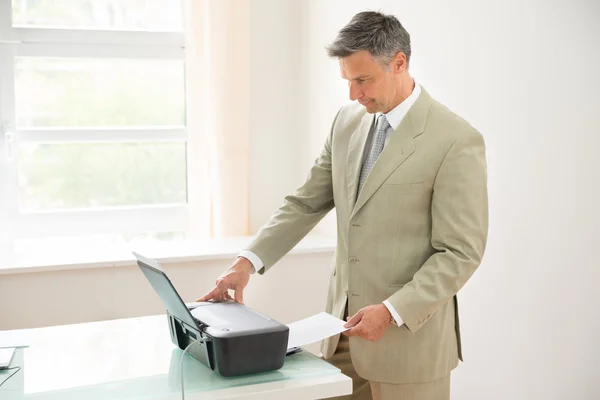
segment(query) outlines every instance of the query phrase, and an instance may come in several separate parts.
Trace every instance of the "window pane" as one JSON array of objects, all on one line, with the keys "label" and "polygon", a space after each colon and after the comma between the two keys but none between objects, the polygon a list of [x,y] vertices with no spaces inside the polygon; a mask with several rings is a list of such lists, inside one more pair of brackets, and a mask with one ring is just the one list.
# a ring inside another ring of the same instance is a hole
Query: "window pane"
[{"label": "window pane", "polygon": [[19,149],[19,179],[20,205],[22,211],[35,211],[98,207],[185,203],[187,198],[186,167],[186,147],[184,142],[133,143],[131,141],[122,143],[72,143],[50,144],[22,144]]},{"label": "window pane", "polygon": [[75,127],[146,126],[185,125],[185,105],[184,66],[181,60],[92,59],[59,58],[19,57],[15,59],[17,123],[20,128],[45,127]]},{"label": "window pane", "polygon": [[154,31],[182,31],[182,9],[180,0],[54,0],[12,0],[13,26],[30,27],[113,30]]}]

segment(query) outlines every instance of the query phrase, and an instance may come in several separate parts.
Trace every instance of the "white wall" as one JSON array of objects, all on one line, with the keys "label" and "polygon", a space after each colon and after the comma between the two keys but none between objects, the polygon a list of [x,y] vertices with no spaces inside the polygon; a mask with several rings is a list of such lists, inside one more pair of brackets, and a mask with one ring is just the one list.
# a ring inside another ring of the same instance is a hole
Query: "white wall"
[{"label": "white wall", "polygon": [[302,57],[299,49],[302,43],[301,16],[302,3],[295,0],[252,0],[250,8],[250,137],[250,224],[251,232],[255,233],[283,202],[283,197],[292,191],[303,182],[305,175],[300,163],[308,135],[306,131],[306,114],[303,101],[305,96]]},{"label": "white wall", "polygon": [[471,122],[486,137],[489,166],[490,220],[489,246],[483,265],[461,292],[460,299],[465,362],[453,373],[452,399],[503,400],[600,399],[600,312],[594,290],[600,281],[600,262],[594,253],[600,224],[600,167],[597,156],[600,145],[600,33],[600,2],[589,0],[483,2],[476,0],[432,1],[348,1],[309,0],[305,25],[308,43],[305,49],[309,74],[309,115],[312,151],[319,147],[336,111],[348,98],[335,62],[327,59],[323,47],[334,39],[336,32],[359,10],[376,9],[395,14],[411,34],[413,50],[411,71],[431,94]]}]

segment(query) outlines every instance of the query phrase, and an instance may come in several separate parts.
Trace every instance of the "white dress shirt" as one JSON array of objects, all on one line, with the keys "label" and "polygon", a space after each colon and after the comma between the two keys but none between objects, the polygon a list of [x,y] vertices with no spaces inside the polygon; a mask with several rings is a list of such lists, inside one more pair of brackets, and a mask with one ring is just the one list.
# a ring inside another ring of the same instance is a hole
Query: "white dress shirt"
[{"label": "white dress shirt", "polygon": [[[415,81],[415,86],[411,94],[401,103],[385,115],[390,126],[387,130],[384,145],[384,150],[387,145],[391,136],[400,124],[421,93],[421,88]],[[244,250],[238,255],[247,259],[251,262],[253,267],[251,273],[254,273],[265,265],[258,256],[252,252],[247,250]],[[399,327],[404,323],[403,322],[400,316],[389,302],[386,299],[383,303],[388,309]],[[364,155],[369,154],[374,130],[376,128],[375,123],[369,134],[369,139],[366,144]],[[382,113],[377,113],[375,117],[379,117]]]}]

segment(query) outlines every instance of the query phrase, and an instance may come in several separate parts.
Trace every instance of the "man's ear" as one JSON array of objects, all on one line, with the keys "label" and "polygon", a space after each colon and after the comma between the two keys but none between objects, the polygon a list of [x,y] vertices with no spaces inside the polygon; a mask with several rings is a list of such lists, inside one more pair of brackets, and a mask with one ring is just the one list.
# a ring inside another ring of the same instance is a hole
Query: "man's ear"
[{"label": "man's ear", "polygon": [[406,55],[402,52],[398,51],[400,52],[397,52],[392,61],[391,66],[392,71],[396,74],[400,74],[404,72],[406,70],[407,66],[407,62]]}]

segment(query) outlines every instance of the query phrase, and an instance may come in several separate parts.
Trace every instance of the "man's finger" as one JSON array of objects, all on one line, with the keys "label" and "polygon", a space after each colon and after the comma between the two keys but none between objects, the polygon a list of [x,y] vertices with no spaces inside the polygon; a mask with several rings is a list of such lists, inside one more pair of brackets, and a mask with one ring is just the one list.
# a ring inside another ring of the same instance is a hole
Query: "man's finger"
[{"label": "man's finger", "polygon": [[362,310],[360,311],[350,318],[348,320],[344,325],[344,327],[352,327],[356,325],[362,320],[363,312]]},{"label": "man's finger", "polygon": [[343,333],[347,336],[361,336],[362,334],[362,327],[359,325],[356,326],[344,332]]},{"label": "man's finger", "polygon": [[217,287],[215,287],[208,293],[195,301],[200,302],[202,302],[211,300],[217,298],[222,295],[222,290]]},{"label": "man's finger", "polygon": [[195,302],[205,302],[211,300],[210,294],[207,294],[195,300]]},{"label": "man's finger", "polygon": [[235,290],[235,301],[241,304],[244,304],[243,299],[243,289],[241,286],[237,286],[234,290]]}]

